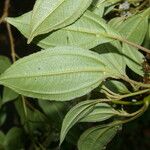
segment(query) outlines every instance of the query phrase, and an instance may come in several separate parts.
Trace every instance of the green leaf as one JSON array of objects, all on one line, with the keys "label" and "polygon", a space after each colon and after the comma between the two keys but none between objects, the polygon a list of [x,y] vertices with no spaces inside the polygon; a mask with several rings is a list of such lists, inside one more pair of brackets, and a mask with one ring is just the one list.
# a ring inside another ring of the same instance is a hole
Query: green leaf
[{"label": "green leaf", "polygon": [[31,19],[31,24],[30,35],[28,41],[31,42],[34,37],[38,35],[50,32],[66,26],[72,23],[79,18],[90,5],[92,1],[93,0],[37,0],[34,6]]},{"label": "green leaf", "polygon": [[4,72],[6,69],[10,67],[11,63],[8,57],[0,55],[0,74]]},{"label": "green leaf", "polygon": [[[92,6],[90,10],[101,17],[103,17],[104,13],[105,13],[105,9],[108,8],[107,11],[107,13],[114,8],[116,6],[114,4],[120,1],[121,0],[94,0],[92,4]],[[108,10],[109,8],[109,11]]]},{"label": "green leaf", "polygon": [[[41,131],[44,130],[46,125],[49,124],[48,120],[44,114],[37,109],[32,106],[28,101],[24,102],[26,103],[30,106],[27,107],[26,105],[24,109],[23,101],[21,97],[20,97],[14,102],[15,106],[15,107],[20,118],[20,121],[23,126],[24,124],[24,128],[25,128],[27,132],[34,132],[35,130],[40,129]],[[30,131],[29,130],[30,127]],[[20,109],[21,108],[23,109]]]},{"label": "green leaf", "polygon": [[[148,9],[141,14],[135,15],[126,19],[125,20],[121,18],[120,19],[118,18],[112,20],[114,21],[110,21],[109,25],[110,24],[113,27],[119,32],[128,40],[138,44],[141,45],[143,41],[147,31],[148,25],[148,13],[150,9]],[[135,48],[124,43],[123,42],[122,50],[123,54],[127,57],[123,57],[125,58],[125,61],[129,68],[130,68],[135,72],[138,74],[143,76],[144,72],[143,74],[142,65],[141,65],[143,62],[144,56]]]},{"label": "green leaf", "polygon": [[64,102],[60,102],[52,101],[53,102],[49,101],[45,101],[39,100],[39,105],[42,109],[43,111],[46,115],[55,125],[55,126],[57,125],[58,127],[62,125],[61,124],[65,115],[63,114],[65,113],[63,113],[66,108],[67,108],[65,103]]},{"label": "green leaf", "polygon": [[60,145],[64,140],[66,135],[71,128],[84,117],[91,112],[96,104],[96,101],[88,100],[89,101],[85,101],[81,102],[75,106],[68,112],[63,121],[62,128],[61,127],[60,141]]},{"label": "green leaf", "polygon": [[130,92],[126,86],[121,82],[116,80],[107,80],[104,84],[103,86],[107,87],[108,89],[115,93],[125,94],[130,93]]},{"label": "green leaf", "polygon": [[7,102],[11,101],[15,99],[19,96],[18,93],[17,93],[13,91],[7,87],[4,87],[3,94],[2,98],[3,104]]},{"label": "green leaf", "polygon": [[113,108],[109,105],[105,103],[98,103],[98,104],[94,106],[93,111],[91,112],[80,120],[80,122],[99,122],[104,121],[114,116],[119,114],[119,112],[118,112]]},{"label": "green leaf", "polygon": [[5,122],[7,117],[7,113],[5,107],[1,107],[3,108],[0,108],[0,128]]},{"label": "green leaf", "polygon": [[18,150],[23,148],[23,131],[19,128],[13,127],[15,128],[12,128],[10,129],[5,137],[4,146],[6,150]]},{"label": "green leaf", "polygon": [[[100,44],[108,42],[115,40],[111,38],[108,36],[114,35],[112,36],[119,35],[109,27],[102,18],[89,11],[86,11],[80,19],[79,19],[73,24],[52,33],[50,33],[40,36],[36,37],[34,41],[36,44],[45,49],[46,48],[58,46],[76,46],[89,49],[94,47]],[[31,17],[31,12],[30,12],[16,18],[7,18],[7,22],[11,24],[17,28],[24,36],[28,38],[30,33],[29,26],[30,26],[29,21]]]},{"label": "green leaf", "polygon": [[5,135],[1,130],[0,133],[0,148],[1,150],[5,150],[4,147]]},{"label": "green leaf", "polygon": [[116,134],[118,130],[121,127],[116,126],[106,127],[102,128],[101,126],[96,126],[98,127],[94,127],[89,129],[82,134],[78,142],[78,149],[81,150],[102,150],[106,149],[106,145],[111,141]]},{"label": "green leaf", "polygon": [[64,100],[70,100],[84,95],[88,93],[98,86],[102,81],[108,77],[118,77],[119,79],[120,74],[114,70],[111,70],[107,64],[103,59],[103,55],[99,55],[93,52],[79,48],[73,47],[56,47],[56,48],[44,50],[21,59],[16,62],[7,70],[0,77],[0,83],[12,89],[18,93],[27,96],[44,99],[57,100],[63,101]]},{"label": "green leaf", "polygon": [[[3,104],[12,100],[13,100],[18,97],[18,94],[16,93],[10,89],[6,87],[4,87],[1,101],[1,105],[3,105]],[[4,56],[0,56],[0,75],[2,73],[11,66],[11,62],[10,62],[9,58],[8,58]]]},{"label": "green leaf", "polygon": [[101,55],[103,55],[103,58],[106,63],[107,61],[107,64],[111,70],[113,69],[120,74],[125,75],[126,73],[125,68],[126,70],[126,64],[125,62],[123,53],[121,51],[121,44],[117,41],[112,41],[114,42],[106,43],[102,44],[98,46],[91,50],[98,52]]}]

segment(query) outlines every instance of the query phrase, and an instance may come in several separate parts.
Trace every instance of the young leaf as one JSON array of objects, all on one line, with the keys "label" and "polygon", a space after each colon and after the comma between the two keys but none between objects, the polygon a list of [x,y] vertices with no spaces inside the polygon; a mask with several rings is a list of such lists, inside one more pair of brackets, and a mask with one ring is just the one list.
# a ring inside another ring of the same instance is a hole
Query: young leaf
[{"label": "young leaf", "polygon": [[[115,93],[125,94],[130,93],[130,92],[126,86],[121,82],[116,80],[109,80],[105,82],[103,86],[107,87],[108,89]],[[103,87],[102,88],[103,90]]]},{"label": "young leaf", "polygon": [[114,71],[116,70],[111,70],[107,64],[107,62],[103,61],[103,55],[99,55],[93,52],[79,48],[73,47],[56,47],[56,48],[44,50],[21,59],[16,62],[0,76],[0,83],[6,86],[23,95],[37,98],[63,101],[64,100],[70,100],[82,96],[86,94],[98,86],[103,80],[109,76],[114,77],[119,77],[119,73]]},{"label": "young leaf", "polygon": [[106,145],[111,141],[116,134],[118,130],[121,127],[117,126],[113,126],[107,127],[102,128],[101,126],[96,126],[98,127],[94,127],[89,129],[82,134],[78,142],[78,149],[81,150],[102,150],[106,149]]},{"label": "young leaf", "polygon": [[60,140],[60,144],[62,143],[65,138],[66,135],[71,128],[84,117],[91,112],[96,104],[96,102],[91,100],[87,100],[89,101],[85,101],[81,102],[75,106],[68,112],[63,121],[62,127],[61,129]]},{"label": "young leaf", "polygon": [[31,32],[28,41],[31,42],[34,37],[38,35],[50,32],[66,26],[72,23],[79,18],[90,5],[92,1],[93,0],[37,0],[34,6],[31,19]]},{"label": "young leaf", "polygon": [[105,103],[97,103],[99,104],[95,105],[91,113],[90,113],[81,119],[80,122],[97,122],[104,121],[118,114],[119,114],[116,110],[109,105]]},{"label": "young leaf", "polygon": [[[101,17],[103,17],[104,13],[105,13],[105,9],[106,7],[110,9],[108,12],[107,10],[107,13],[114,8],[116,6],[114,4],[120,1],[121,0],[97,0],[93,1],[93,2],[90,10]],[[111,9],[110,8],[111,6]]]},{"label": "young leaf", "polygon": [[[34,41],[36,44],[43,48],[48,48],[58,46],[76,46],[89,49],[94,47],[100,44],[108,42],[115,40],[107,36],[112,35],[114,36],[118,34],[114,31],[107,25],[103,19],[93,13],[89,11],[86,11],[80,19],[79,19],[73,24],[52,33],[50,33],[40,36],[36,37]],[[29,12],[17,18],[6,18],[7,22],[11,24],[17,28],[24,36],[28,38],[30,33],[29,27],[30,25],[31,12]]]}]

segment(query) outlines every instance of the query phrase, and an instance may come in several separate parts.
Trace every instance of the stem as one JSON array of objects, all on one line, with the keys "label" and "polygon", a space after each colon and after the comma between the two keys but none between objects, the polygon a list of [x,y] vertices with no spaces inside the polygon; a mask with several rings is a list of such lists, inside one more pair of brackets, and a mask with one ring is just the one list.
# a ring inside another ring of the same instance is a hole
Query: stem
[{"label": "stem", "polygon": [[129,115],[134,116],[128,119],[124,120],[115,121],[109,124],[105,125],[101,125],[100,128],[108,127],[115,126],[127,123],[136,119],[142,115],[148,108],[149,106],[149,102],[150,100],[147,100],[147,96],[143,101],[144,105],[141,109]]},{"label": "stem", "polygon": [[26,101],[24,97],[25,96],[20,96],[22,97],[22,101],[23,107],[25,118],[26,122],[25,120],[26,123],[28,119],[27,118],[27,113],[26,102],[24,101]]},{"label": "stem", "polygon": [[147,53],[150,53],[150,50],[137,44],[127,40],[127,39],[121,37],[115,36],[117,37],[113,36],[109,36],[112,38],[118,40],[122,42],[127,43],[127,44],[132,46],[143,51]]},{"label": "stem", "polygon": [[6,24],[8,33],[10,42],[11,54],[11,56],[14,63],[16,60],[15,48],[13,35],[11,29],[10,25],[7,23]]},{"label": "stem", "polygon": [[9,16],[8,15],[8,10],[10,5],[8,4],[10,4],[10,0],[5,0],[4,8],[2,17],[0,19],[0,24],[4,22],[5,17]]},{"label": "stem", "polygon": [[146,93],[150,91],[150,89],[144,89],[146,90],[142,90],[128,94],[122,95],[120,95],[121,100],[122,99],[128,97],[136,96],[137,95]]},{"label": "stem", "polygon": [[143,84],[145,83],[135,81],[131,79],[127,76],[123,76],[120,78],[128,82],[129,83],[131,83],[140,87],[150,88],[150,84]]},{"label": "stem", "polygon": [[111,100],[112,103],[123,105],[141,105],[145,102],[141,101],[133,102],[123,101],[115,100]]}]

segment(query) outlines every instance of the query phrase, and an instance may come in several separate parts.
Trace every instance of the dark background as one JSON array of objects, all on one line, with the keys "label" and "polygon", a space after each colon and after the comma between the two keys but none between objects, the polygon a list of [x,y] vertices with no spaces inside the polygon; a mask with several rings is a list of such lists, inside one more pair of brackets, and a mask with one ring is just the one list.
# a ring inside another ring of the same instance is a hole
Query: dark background
[{"label": "dark background", "polygon": [[[129,123],[123,127],[123,131],[116,136],[113,140],[108,146],[108,150],[150,150],[150,108],[144,115],[135,121]],[[34,52],[39,50],[39,48],[33,44],[29,45],[26,44],[26,40],[16,29],[12,27],[13,37],[14,35],[15,47],[16,53],[21,57],[28,55]],[[11,3],[9,11],[9,16],[18,16],[32,9],[35,0],[11,0]],[[4,55],[10,57],[10,49],[9,40],[5,24],[1,24],[0,27],[0,55]],[[2,15],[3,9],[4,4],[5,0],[0,0],[0,16]]]}]

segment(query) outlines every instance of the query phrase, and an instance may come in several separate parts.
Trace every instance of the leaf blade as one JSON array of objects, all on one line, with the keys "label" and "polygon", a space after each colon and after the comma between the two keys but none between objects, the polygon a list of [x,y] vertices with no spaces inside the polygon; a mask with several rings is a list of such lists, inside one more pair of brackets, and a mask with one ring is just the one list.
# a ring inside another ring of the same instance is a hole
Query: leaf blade
[{"label": "leaf blade", "polygon": [[118,126],[108,127],[100,128],[102,127],[96,126],[98,127],[94,127],[89,129],[82,134],[78,142],[78,149],[81,150],[101,150],[105,149],[106,146],[112,139],[116,134],[118,130],[119,127]]},{"label": "leaf blade", "polygon": [[82,95],[86,94],[99,85],[103,80],[109,76],[114,76],[114,72],[108,68],[106,66],[103,61],[102,57],[95,53],[90,51],[79,48],[73,47],[57,47],[52,49],[44,50],[26,57],[16,62],[7,70],[5,72],[0,78],[1,84],[5,85],[19,93],[24,95],[42,99],[61,100],[70,100],[76,97],[82,96]]},{"label": "leaf blade", "polygon": [[[31,24],[31,33],[28,40],[30,42],[35,36],[53,31],[68,25],[72,23],[82,15],[85,10],[89,7],[92,1],[93,0],[37,0],[34,6],[32,15]],[[84,3],[84,5],[81,4]]]}]

